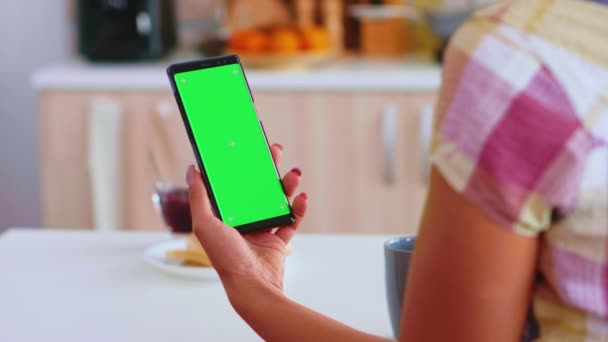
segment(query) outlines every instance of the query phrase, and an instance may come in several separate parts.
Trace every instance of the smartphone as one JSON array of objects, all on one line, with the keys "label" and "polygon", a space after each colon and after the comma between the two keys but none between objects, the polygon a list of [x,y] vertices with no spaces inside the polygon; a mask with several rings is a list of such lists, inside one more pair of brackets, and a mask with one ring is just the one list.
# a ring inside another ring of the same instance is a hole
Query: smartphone
[{"label": "smartphone", "polygon": [[242,66],[237,55],[230,55],[171,65],[166,69],[192,147],[215,214],[220,219],[243,234],[254,231],[267,229],[291,224],[296,220],[284,191],[280,176],[272,157],[266,135],[262,123],[258,117],[251,92]]}]

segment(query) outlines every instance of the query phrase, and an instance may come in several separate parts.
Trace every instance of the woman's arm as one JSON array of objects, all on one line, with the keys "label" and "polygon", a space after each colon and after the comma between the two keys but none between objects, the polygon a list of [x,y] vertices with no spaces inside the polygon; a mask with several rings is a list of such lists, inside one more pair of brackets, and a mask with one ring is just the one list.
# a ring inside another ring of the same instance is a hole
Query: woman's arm
[{"label": "woman's arm", "polygon": [[244,286],[235,284],[226,286],[227,292],[233,306],[242,318],[266,341],[313,341],[317,342],[328,341],[347,341],[351,342],[364,341],[369,342],[390,340],[374,336],[354,329],[307,308],[287,298],[279,289],[268,287],[253,280]]},{"label": "woman's arm", "polygon": [[520,341],[531,300],[531,292],[536,271],[539,239],[519,236],[492,221],[460,194],[455,192],[437,172],[433,171],[427,202],[409,272],[404,310],[401,326],[401,341]]},{"label": "woman's arm", "polygon": [[[435,170],[431,177],[431,183],[425,211],[422,221],[408,280],[400,340],[405,342],[420,341],[428,342],[461,341],[520,341],[530,304],[532,286],[536,268],[538,243],[537,239],[518,236],[493,222],[461,195],[453,191],[441,176]],[[266,341],[389,341],[353,329],[296,303],[287,298],[280,290],[266,286],[253,280],[245,282],[241,279],[225,280],[226,290],[235,309],[248,324]]]},{"label": "woman's arm", "polygon": [[[408,280],[400,340],[409,342],[460,341],[472,342],[501,341],[517,341],[521,335],[529,306],[533,279],[535,274],[538,244],[537,239],[521,237],[500,227],[458,193],[454,192],[437,172],[433,171],[425,212],[416,245]],[[282,284],[283,250],[303,217],[306,205],[306,196],[296,196],[293,206],[297,218],[295,226],[280,228],[275,234],[264,232],[243,236],[214,217],[200,175],[189,168],[190,199],[193,215],[194,230],[219,274],[232,305],[245,321],[264,339],[270,341],[385,341],[387,340],[358,331],[293,302],[283,295],[278,284]],[[284,182],[288,196],[292,196],[300,179],[292,172],[285,177]]]}]

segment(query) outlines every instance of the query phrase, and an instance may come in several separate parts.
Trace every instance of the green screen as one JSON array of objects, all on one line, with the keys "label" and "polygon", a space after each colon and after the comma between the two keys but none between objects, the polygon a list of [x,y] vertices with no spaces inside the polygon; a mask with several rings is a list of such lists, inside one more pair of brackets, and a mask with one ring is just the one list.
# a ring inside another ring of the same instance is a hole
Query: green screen
[{"label": "green screen", "polygon": [[253,104],[243,72],[239,64],[232,64],[223,66],[178,73],[174,77],[204,167],[222,219],[227,224],[234,227],[290,214],[290,209]]}]

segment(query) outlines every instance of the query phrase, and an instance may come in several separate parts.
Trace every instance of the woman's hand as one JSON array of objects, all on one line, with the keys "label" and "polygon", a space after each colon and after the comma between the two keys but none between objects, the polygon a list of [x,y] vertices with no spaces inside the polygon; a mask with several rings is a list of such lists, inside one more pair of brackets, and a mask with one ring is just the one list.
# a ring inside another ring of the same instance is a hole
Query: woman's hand
[{"label": "woman's hand", "polygon": [[[289,226],[279,228],[273,233],[269,231],[254,232],[243,236],[235,229],[225,224],[214,216],[205,188],[199,173],[191,166],[188,170],[187,176],[194,231],[219,275],[232,305],[242,318],[266,341],[385,341],[387,340],[360,332],[289,300],[282,292],[285,255],[285,248],[297,229],[305,214],[307,203],[307,196],[303,193],[295,197],[292,206],[296,219],[295,223]],[[284,190],[289,198],[293,197],[300,182],[301,173],[300,169],[294,169],[283,177]],[[275,162],[279,161],[282,149],[281,145],[272,145],[271,150]]]},{"label": "woman's hand", "polygon": [[[187,174],[187,181],[189,185],[189,195],[193,224],[193,230],[219,275],[229,296],[233,290],[242,289],[248,286],[267,286],[282,290],[285,258],[285,248],[295,233],[305,214],[307,203],[307,195],[303,192],[294,198],[292,207],[297,220],[292,225],[278,228],[274,233],[270,231],[261,231],[242,235],[235,229],[225,224],[214,216],[206,190],[200,175],[191,165]],[[284,176],[283,183],[286,194],[291,200],[300,183],[301,173],[300,169],[294,169]],[[279,144],[271,145],[272,156],[276,164],[280,159],[282,148]]]}]

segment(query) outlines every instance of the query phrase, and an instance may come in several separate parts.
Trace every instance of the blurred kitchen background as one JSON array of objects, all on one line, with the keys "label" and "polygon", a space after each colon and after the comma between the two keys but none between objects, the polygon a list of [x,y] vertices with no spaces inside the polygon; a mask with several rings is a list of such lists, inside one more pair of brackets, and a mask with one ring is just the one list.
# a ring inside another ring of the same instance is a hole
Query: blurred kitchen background
[{"label": "blurred kitchen background", "polygon": [[311,206],[303,231],[335,233],[414,233],[423,203],[429,169],[428,154],[433,108],[440,83],[441,57],[446,41],[462,21],[476,9],[492,1],[454,0],[139,0],[58,0],[36,2],[6,1],[0,14],[1,123],[0,128],[0,229],[16,226],[63,228],[154,230],[167,229],[159,212],[179,231],[188,208],[181,190],[185,169],[194,159],[163,69],[170,63],[226,53],[238,53],[243,60],[260,116],[271,140],[286,147],[280,169],[283,173],[295,166],[303,169],[302,189],[309,194]]}]

